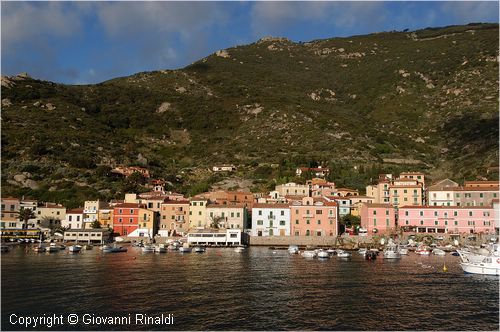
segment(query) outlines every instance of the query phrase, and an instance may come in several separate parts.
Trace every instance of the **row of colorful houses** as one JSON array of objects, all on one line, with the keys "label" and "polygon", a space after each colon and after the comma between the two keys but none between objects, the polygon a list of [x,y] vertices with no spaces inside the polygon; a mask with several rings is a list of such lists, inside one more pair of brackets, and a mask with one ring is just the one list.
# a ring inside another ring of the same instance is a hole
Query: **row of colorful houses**
[{"label": "row of colorful houses", "polygon": [[[23,229],[25,225],[19,219],[19,210],[23,208],[33,210],[35,217],[27,222],[27,229],[43,228],[92,229],[98,221],[100,226],[112,229],[116,235],[135,237],[169,236],[208,229],[238,229],[254,236],[335,236],[339,234],[339,222],[343,216],[350,214],[361,217],[361,226],[370,234],[393,232],[397,230],[434,233],[493,233],[498,220],[498,182],[484,181],[467,182],[461,187],[447,179],[425,189],[425,175],[421,173],[402,173],[396,178],[389,174],[380,175],[379,184],[371,186],[380,192],[369,192],[374,195],[361,196],[356,189],[336,188],[334,183],[321,179],[312,179],[303,184],[289,183],[278,185],[269,194],[231,191],[212,191],[189,198],[177,193],[165,192],[159,183],[153,191],[139,194],[126,194],[123,200],[114,200],[107,202],[96,200],[85,202],[82,208],[67,210],[64,206],[53,203],[40,204],[35,200],[11,198],[2,198],[1,229]],[[437,200],[444,201],[436,194],[444,189],[451,190],[450,196],[455,200],[437,204]],[[473,192],[483,201],[466,202],[457,200],[457,193],[474,200]],[[424,191],[435,204],[424,205]]]}]

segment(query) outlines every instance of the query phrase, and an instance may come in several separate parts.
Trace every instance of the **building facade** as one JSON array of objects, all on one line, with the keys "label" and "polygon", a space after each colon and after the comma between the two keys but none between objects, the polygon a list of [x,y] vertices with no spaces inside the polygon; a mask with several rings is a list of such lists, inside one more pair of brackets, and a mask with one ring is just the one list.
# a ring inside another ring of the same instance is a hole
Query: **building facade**
[{"label": "building facade", "polygon": [[371,203],[364,203],[361,208],[361,227],[367,230],[368,235],[381,234],[388,234],[396,231],[396,219],[394,206],[389,204]]},{"label": "building facade", "polygon": [[252,230],[251,234],[254,236],[290,236],[290,208],[288,204],[254,204],[252,211]]},{"label": "building facade", "polygon": [[298,236],[336,236],[338,233],[338,215],[337,204],[323,199],[315,199],[311,197],[305,197],[300,201],[293,201],[290,205],[291,215],[290,213],[291,223],[291,235]]},{"label": "building facade", "polygon": [[187,199],[183,201],[169,201],[162,203],[161,208],[160,215],[159,230],[158,234],[161,236],[166,237],[170,236],[174,234],[184,234],[188,230],[189,226],[189,219],[190,203]]},{"label": "building facade", "polygon": [[123,236],[127,236],[139,227],[139,211],[143,206],[139,204],[131,203],[122,203],[114,206],[113,211],[113,232]]}]

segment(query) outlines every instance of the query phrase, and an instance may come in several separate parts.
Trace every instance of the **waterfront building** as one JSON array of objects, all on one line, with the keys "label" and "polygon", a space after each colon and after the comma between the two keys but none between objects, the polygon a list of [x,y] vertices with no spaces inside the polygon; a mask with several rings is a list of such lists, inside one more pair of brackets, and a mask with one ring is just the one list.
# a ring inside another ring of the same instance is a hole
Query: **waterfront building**
[{"label": "waterfront building", "polygon": [[189,214],[190,202],[187,200],[174,200],[170,201],[167,201],[161,204],[159,228],[158,234],[163,237],[167,237],[176,234],[184,234],[188,230],[189,226]]},{"label": "waterfront building", "polygon": [[203,229],[207,227],[206,222],[206,207],[209,201],[206,199],[198,197],[194,197],[190,199],[189,214],[189,229]]},{"label": "waterfront building", "polygon": [[62,239],[66,242],[70,241],[72,242],[95,243],[101,244],[108,242],[110,235],[109,230],[101,228],[99,229],[70,229],[65,231]]},{"label": "waterfront building", "polygon": [[361,227],[367,230],[368,235],[379,234],[388,234],[394,232],[396,229],[396,219],[394,206],[389,204],[371,203],[366,203],[361,206],[361,211],[360,215],[361,219]]},{"label": "waterfront building", "polygon": [[101,227],[106,228],[113,228],[113,214],[114,208],[107,208],[103,209],[98,210],[98,220],[101,225]]},{"label": "waterfront building", "polygon": [[212,223],[218,223],[218,228],[239,229],[243,230],[246,228],[247,220],[247,210],[244,204],[239,203],[233,204],[215,204],[211,203],[206,205],[206,217],[205,224],[207,228],[211,228]]},{"label": "waterfront building", "polygon": [[325,179],[313,178],[315,179],[309,180],[306,182],[310,189],[311,195],[311,197],[315,197],[334,196],[338,194],[335,185],[335,183],[326,181]]},{"label": "waterfront building", "polygon": [[23,229],[23,223],[19,221],[20,200],[16,198],[9,197],[7,198],[1,198],[1,228],[18,229]]},{"label": "waterfront building", "polygon": [[237,191],[229,191],[220,190],[216,191],[206,192],[196,196],[202,197],[209,200],[210,202],[218,204],[223,204],[240,203],[250,209],[254,202],[254,197],[253,193],[249,192]]},{"label": "waterfront building", "polygon": [[500,206],[499,199],[494,199],[492,202],[494,219],[495,221],[495,234],[500,235]]},{"label": "waterfront building", "polygon": [[329,201],[338,203],[337,204],[339,217],[341,218],[346,215],[351,214],[351,200],[349,195],[349,197],[339,196],[326,196],[328,197],[324,197]]},{"label": "waterfront building", "polygon": [[489,206],[480,207],[480,206],[471,207],[457,206],[408,206],[399,208],[399,226],[405,231],[424,233],[438,233],[457,234],[466,233],[470,234],[475,233],[480,233],[493,234],[495,225],[493,207]]},{"label": "waterfront building", "polygon": [[[82,208],[79,208],[75,209],[67,210],[66,213],[65,219],[61,221],[61,226],[65,228],[72,229],[83,229],[84,228],[84,209]],[[91,227],[85,227],[89,229]]]},{"label": "waterfront building", "polygon": [[291,215],[290,213],[291,225],[291,235],[298,236],[336,236],[338,233],[338,216],[337,203],[329,201],[325,199],[308,197],[304,197],[299,201],[292,201],[290,205]]},{"label": "waterfront building", "polygon": [[[38,200],[24,199],[24,196],[20,201],[20,209],[29,209],[34,212],[32,213],[36,216],[38,204]],[[32,218],[28,220],[28,228],[32,228],[31,229],[35,228],[36,224],[36,218]]]},{"label": "waterfront building", "polygon": [[375,201],[376,200],[372,197],[366,196],[351,196],[349,197],[350,201],[350,214],[354,216],[360,216],[360,211],[362,204],[369,203],[374,203]]},{"label": "waterfront building", "polygon": [[394,207],[403,206],[418,206],[423,204],[423,188],[421,183],[416,180],[408,179],[399,179],[393,181],[389,186],[389,200]]},{"label": "waterfront building", "polygon": [[252,211],[252,219],[251,236],[290,236],[290,209],[289,204],[254,204]]},{"label": "waterfront building", "polygon": [[345,188],[337,188],[336,190],[337,194],[336,195],[340,197],[358,196],[359,195],[359,191],[357,189]]},{"label": "waterfront building", "polygon": [[384,204],[388,204],[390,201],[389,189],[390,181],[384,178],[380,180],[377,184],[369,185],[366,188],[366,195],[374,198],[374,202],[372,203]]},{"label": "waterfront building", "polygon": [[92,223],[98,220],[98,211],[103,208],[107,205],[105,202],[98,200],[94,200],[92,201],[85,201],[84,206],[83,213],[84,211],[83,227],[86,228],[92,228]]},{"label": "waterfront building", "polygon": [[[128,233],[128,237],[136,237],[152,239],[155,235],[157,231],[158,220],[156,212],[142,207],[140,207],[138,211],[137,226],[133,231]],[[140,206],[145,206],[144,204]]]},{"label": "waterfront building", "polygon": [[488,206],[492,205],[493,199],[499,198],[499,186],[465,186],[463,187],[458,187],[454,188],[454,199],[455,205],[460,206]]},{"label": "waterfront building", "polygon": [[467,188],[494,188],[498,189],[500,182],[498,181],[465,181],[464,183],[464,187]]},{"label": "waterfront building", "polygon": [[61,226],[61,221],[66,220],[66,208],[59,204],[49,203],[45,203],[45,205],[38,208],[36,214],[36,227],[49,228],[58,227],[56,226]]},{"label": "waterfront building", "polygon": [[454,199],[454,189],[458,187],[458,183],[455,182],[449,179],[444,179],[431,186],[428,187],[427,192],[427,198],[429,206],[452,206],[456,205]]},{"label": "waterfront building", "polygon": [[140,204],[130,203],[123,203],[114,206],[113,211],[113,228],[114,232],[120,235],[126,236],[131,233],[139,227],[139,210],[144,207]]},{"label": "waterfront building", "polygon": [[281,197],[290,196],[300,196],[305,197],[309,196],[309,186],[307,185],[296,184],[296,183],[291,182],[286,184],[278,185],[274,188],[279,194]]},{"label": "waterfront building", "polygon": [[224,230],[196,230],[190,231],[187,235],[187,243],[194,245],[220,245],[224,246],[231,245],[240,245],[245,242],[244,237],[243,239],[244,234],[241,229],[226,229]]},{"label": "waterfront building", "polygon": [[417,183],[422,185],[423,188],[425,188],[425,174],[420,172],[402,172],[401,174],[400,172],[398,179],[402,180],[406,179],[413,180],[417,181]]}]

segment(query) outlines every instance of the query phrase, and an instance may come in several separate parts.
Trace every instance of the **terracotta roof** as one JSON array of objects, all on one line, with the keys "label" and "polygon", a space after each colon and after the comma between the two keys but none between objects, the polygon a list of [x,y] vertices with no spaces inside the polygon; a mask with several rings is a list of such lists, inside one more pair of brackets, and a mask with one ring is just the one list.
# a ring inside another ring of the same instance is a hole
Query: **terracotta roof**
[{"label": "terracotta roof", "polygon": [[420,185],[390,185],[389,188],[422,188],[422,186]]},{"label": "terracotta roof", "polygon": [[67,210],[67,212],[65,213],[70,214],[83,214],[84,209],[82,208],[79,208],[75,209]]},{"label": "terracotta roof", "polygon": [[399,208],[399,210],[406,209],[455,209],[492,209],[492,206],[404,206]]},{"label": "terracotta roof", "polygon": [[399,176],[404,175],[425,175],[424,173],[420,172],[403,172],[399,174],[401,175]]},{"label": "terracotta roof", "polygon": [[368,207],[373,207],[377,208],[375,207],[386,208],[394,208],[391,204],[387,203],[383,204],[385,203],[365,203],[364,205]]},{"label": "terracotta roof", "polygon": [[459,187],[454,189],[454,191],[489,191],[498,192],[499,190],[499,186],[494,186],[496,187]]},{"label": "terracotta roof", "polygon": [[123,203],[115,206],[114,208],[141,208],[145,206],[143,204],[131,203]]},{"label": "terracotta roof", "polygon": [[210,203],[212,204],[207,204],[207,208],[244,208],[245,206],[246,205],[240,203],[232,204],[234,203],[228,204],[220,204]]},{"label": "terracotta roof", "polygon": [[164,202],[160,205],[174,205],[185,204],[189,205],[190,203],[190,201],[186,200],[171,200],[169,201]]},{"label": "terracotta roof", "polygon": [[274,204],[270,203],[258,203],[253,205],[253,208],[289,208],[290,206],[290,204],[286,204],[278,203]]}]

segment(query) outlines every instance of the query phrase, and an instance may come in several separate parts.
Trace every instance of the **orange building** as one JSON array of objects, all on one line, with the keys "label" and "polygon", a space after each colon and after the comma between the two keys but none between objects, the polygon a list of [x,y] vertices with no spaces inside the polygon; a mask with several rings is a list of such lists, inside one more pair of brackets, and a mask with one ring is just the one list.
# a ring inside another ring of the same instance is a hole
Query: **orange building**
[{"label": "orange building", "polygon": [[291,226],[291,235],[300,236],[336,236],[338,232],[338,217],[337,204],[334,202],[330,202],[319,198],[305,197],[300,201],[292,201],[290,206],[291,214],[290,220]]}]

